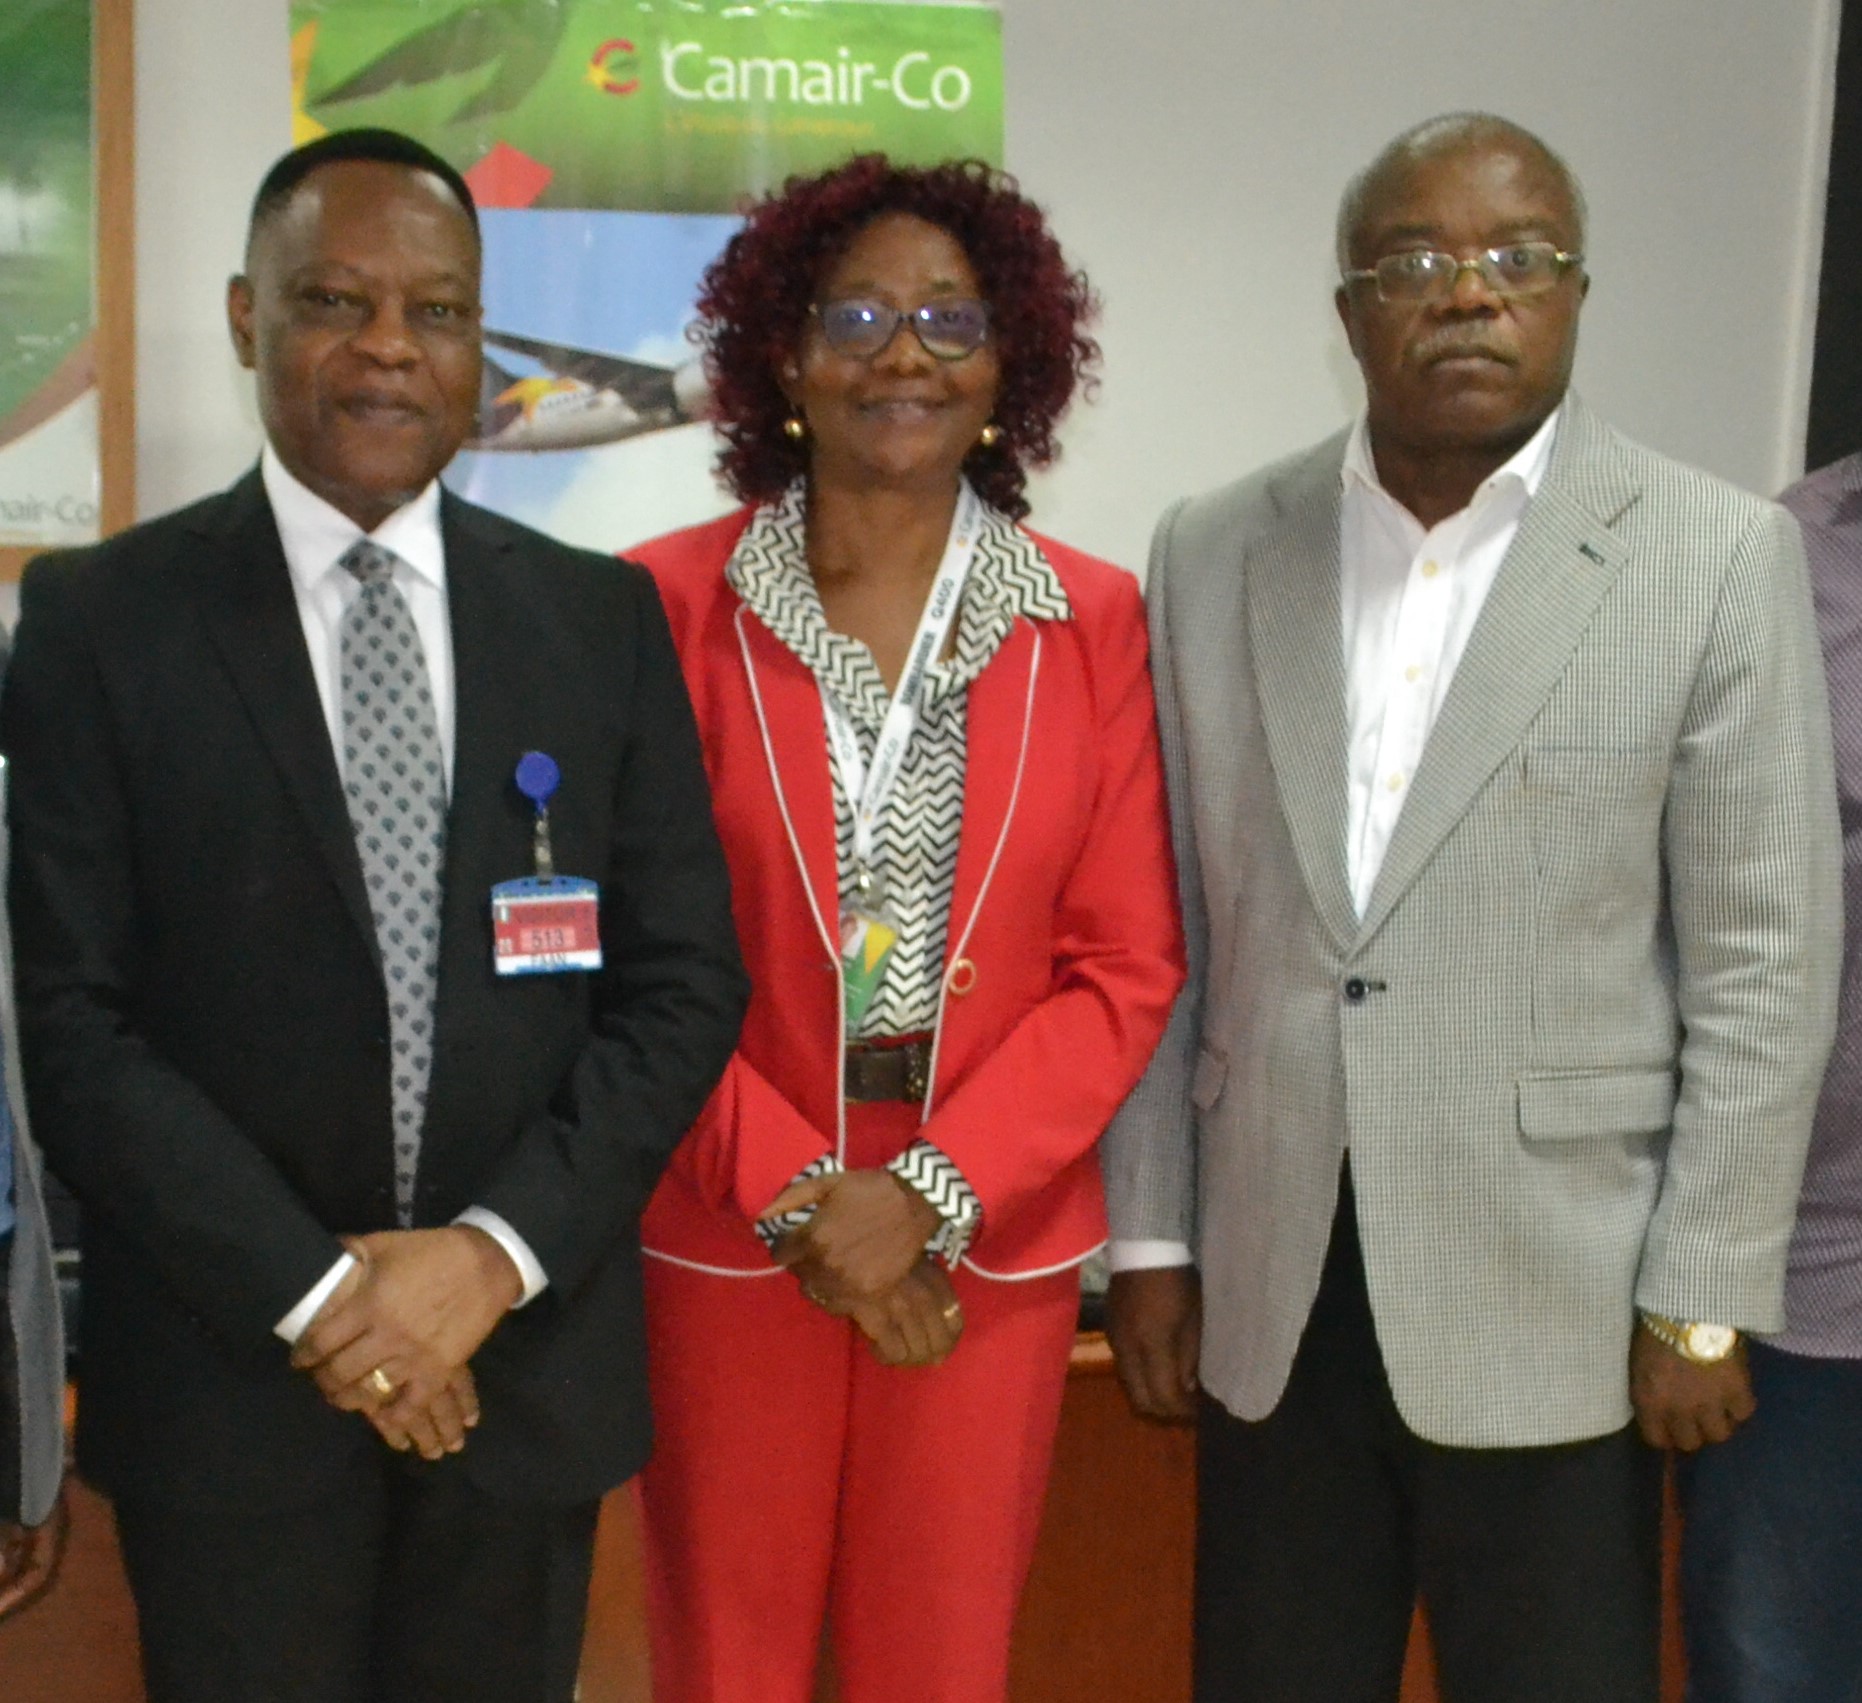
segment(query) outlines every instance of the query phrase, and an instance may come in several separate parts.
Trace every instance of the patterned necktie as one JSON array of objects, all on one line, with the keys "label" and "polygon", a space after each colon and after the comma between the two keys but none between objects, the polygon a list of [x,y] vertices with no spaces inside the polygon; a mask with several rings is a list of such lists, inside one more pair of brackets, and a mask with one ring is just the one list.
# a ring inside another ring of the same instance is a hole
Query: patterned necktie
[{"label": "patterned necktie", "polygon": [[398,1222],[405,1228],[413,1221],[415,1179],[430,1076],[439,937],[439,896],[445,832],[445,776],[435,708],[424,653],[409,607],[392,579],[396,555],[364,537],[338,563],[363,586],[341,623],[343,763],[346,796],[383,964],[390,1020],[395,1201]]}]

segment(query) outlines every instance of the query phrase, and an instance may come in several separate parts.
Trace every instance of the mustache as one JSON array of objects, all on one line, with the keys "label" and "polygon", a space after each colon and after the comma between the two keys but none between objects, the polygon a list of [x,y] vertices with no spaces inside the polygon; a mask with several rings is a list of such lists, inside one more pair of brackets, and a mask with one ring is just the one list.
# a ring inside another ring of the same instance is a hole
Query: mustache
[{"label": "mustache", "polygon": [[1427,333],[1412,346],[1412,355],[1417,364],[1426,365],[1445,359],[1472,357],[1485,358],[1513,365],[1517,356],[1510,346],[1480,330],[1462,326],[1448,325]]}]

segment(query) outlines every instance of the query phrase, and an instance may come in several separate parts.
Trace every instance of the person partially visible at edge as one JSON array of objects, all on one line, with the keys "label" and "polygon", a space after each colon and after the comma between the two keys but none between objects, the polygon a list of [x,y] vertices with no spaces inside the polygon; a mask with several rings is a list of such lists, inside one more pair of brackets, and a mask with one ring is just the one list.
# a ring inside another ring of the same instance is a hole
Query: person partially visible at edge
[{"label": "person partially visible at edge", "polygon": [[1023,529],[1025,471],[1052,460],[1056,425],[1097,349],[1086,335],[1094,298],[1014,182],[974,162],[911,169],[868,155],[763,200],[705,278],[699,309],[720,415],[722,473],[747,507],[634,552],[657,576],[696,706],[754,992],[743,1035],[722,1083],[655,1194],[644,1225],[656,1454],[643,1483],[655,1691],[660,1703],[808,1703],[824,1624],[844,1703],[1003,1703],[1014,1609],[1030,1562],[1077,1312],[1079,1264],[1105,1237],[1095,1142],[1157,1042],[1182,970],[1140,596],[1128,574]]},{"label": "person partially visible at edge", "polygon": [[1616,435],[1568,389],[1587,273],[1583,201],[1570,169],[1537,136],[1490,114],[1453,114],[1397,136],[1347,188],[1339,211],[1337,309],[1366,386],[1365,415],[1327,442],[1168,512],[1157,531],[1147,595],[1192,973],[1166,1039],[1104,1144],[1114,1241],[1109,1327],[1124,1381],[1141,1412],[1200,1421],[1195,1694],[1199,1702],[1390,1703],[1397,1695],[1415,1597],[1425,1599],[1446,1703],[1654,1703],[1657,1694],[1661,1451],[1725,1439],[1753,1410],[1743,1333],[1778,1329],[1792,1211],[1833,1021],[1841,909],[1828,715],[1798,529],[1782,510]]},{"label": "person partially visible at edge", "polygon": [[[648,1443],[637,1229],[646,1194],[731,1053],[746,992],[690,708],[652,581],[638,568],[567,548],[442,492],[436,479],[473,428],[480,394],[480,242],[470,192],[453,168],[408,137],[369,129],[331,135],[286,154],[261,182],[227,309],[234,352],[254,373],[266,442],[258,465],[228,491],[95,546],[30,564],[0,720],[11,776],[11,889],[26,1090],[47,1158],[86,1208],[78,1464],[113,1499],[152,1703],[569,1703],[575,1688],[598,1498],[639,1468]],[[574,931],[574,967],[524,942],[542,929],[494,928],[494,888],[535,874],[538,795],[547,800],[555,869],[599,886],[550,929]],[[532,974],[499,974],[507,944]]]},{"label": "person partially visible at edge", "polygon": [[[0,1129],[0,1619],[30,1599],[46,1583],[56,1554],[55,1512],[63,1468],[64,1346],[38,1155],[31,1142],[18,1078],[11,947],[4,912],[0,912]],[[0,877],[5,867],[4,761],[0,761]],[[4,678],[11,643],[0,627],[0,681]]]},{"label": "person partially visible at edge", "polygon": [[1779,499],[1800,521],[1809,563],[1832,711],[1838,794],[1845,824],[1843,968],[1835,1050],[1823,1082],[1788,1262],[1783,1331],[1752,1340],[1748,1352],[1757,1412],[1731,1440],[1686,1462],[1679,1478],[1684,1506],[1683,1595],[1690,1703],[1854,1703],[1862,1694],[1862,1298],[1862,839],[1852,827],[1862,806],[1862,454],[1853,454],[1807,476]]}]

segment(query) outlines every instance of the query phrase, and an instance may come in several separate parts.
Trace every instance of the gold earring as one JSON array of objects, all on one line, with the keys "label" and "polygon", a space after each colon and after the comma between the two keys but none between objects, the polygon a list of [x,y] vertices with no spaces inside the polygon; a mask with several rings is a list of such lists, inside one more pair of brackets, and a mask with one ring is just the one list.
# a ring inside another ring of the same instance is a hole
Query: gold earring
[{"label": "gold earring", "polygon": [[804,420],[798,415],[791,415],[783,421],[782,428],[784,435],[792,441],[799,442],[807,435],[807,428]]},{"label": "gold earring", "polygon": [[978,441],[981,447],[987,449],[995,447],[1001,440],[1003,436],[1002,428],[994,422],[989,422],[982,427],[979,433]]}]

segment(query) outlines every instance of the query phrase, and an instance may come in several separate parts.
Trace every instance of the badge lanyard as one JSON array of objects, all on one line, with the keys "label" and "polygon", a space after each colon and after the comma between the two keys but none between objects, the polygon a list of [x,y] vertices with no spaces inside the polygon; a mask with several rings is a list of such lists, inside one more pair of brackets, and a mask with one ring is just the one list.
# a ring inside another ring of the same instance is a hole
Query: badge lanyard
[{"label": "badge lanyard", "polygon": [[593,880],[556,874],[547,806],[562,782],[559,766],[548,754],[533,750],[522,755],[512,779],[535,809],[532,842],[534,876],[496,883],[491,890],[495,973],[508,976],[598,970],[602,964],[599,924],[599,885]]},{"label": "badge lanyard", "polygon": [[973,559],[984,506],[966,481],[961,485],[951,533],[914,636],[903,671],[879,731],[870,768],[862,757],[856,730],[848,714],[824,683],[820,691],[832,754],[852,816],[854,891],[843,902],[840,919],[847,1030],[853,1035],[876,993],[899,934],[874,866],[878,824],[897,781],[922,711],[931,666],[948,641]]}]

